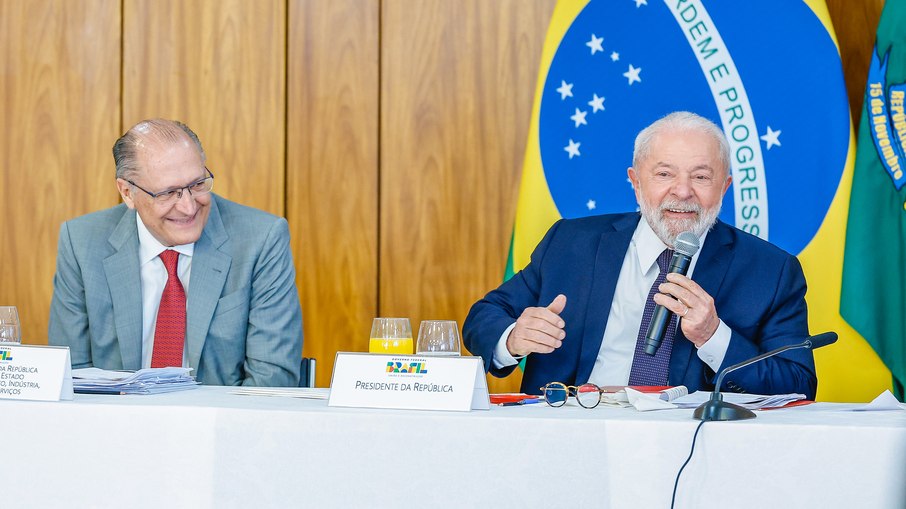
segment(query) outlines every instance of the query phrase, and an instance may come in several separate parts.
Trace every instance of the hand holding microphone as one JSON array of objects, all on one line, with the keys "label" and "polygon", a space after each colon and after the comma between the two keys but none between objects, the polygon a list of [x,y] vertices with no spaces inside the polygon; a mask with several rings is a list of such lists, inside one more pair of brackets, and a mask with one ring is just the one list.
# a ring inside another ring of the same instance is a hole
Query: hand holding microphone
[{"label": "hand holding microphone", "polygon": [[659,293],[654,296],[655,303],[663,306],[681,318],[680,325],[684,336],[699,348],[714,335],[719,325],[720,320],[717,314],[713,298],[693,280],[679,273],[672,273],[667,275],[667,281],[659,286]]},{"label": "hand holding microphone", "polygon": [[667,271],[667,280],[658,287],[659,293],[654,296],[656,305],[646,336],[646,354],[655,355],[663,339],[673,314],[683,318],[683,334],[698,346],[712,336],[719,322],[712,298],[697,284],[685,276],[688,272],[692,258],[699,249],[699,239],[694,233],[686,231],[679,234],[674,243],[674,253]]}]

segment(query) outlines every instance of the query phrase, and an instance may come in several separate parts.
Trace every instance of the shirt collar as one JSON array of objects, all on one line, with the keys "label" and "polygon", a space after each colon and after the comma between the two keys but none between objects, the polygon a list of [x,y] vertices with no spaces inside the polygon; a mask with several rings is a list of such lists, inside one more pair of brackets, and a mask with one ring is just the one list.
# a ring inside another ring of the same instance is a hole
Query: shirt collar
[{"label": "shirt collar", "polygon": [[[653,267],[657,267],[657,259],[664,250],[670,247],[663,243],[650,226],[648,222],[642,216],[633,235],[632,241],[636,247],[637,260],[640,268],[643,274],[647,273]],[[707,231],[699,238],[700,246],[703,246],[709,231]],[[692,257],[693,264],[697,259],[701,249]]]},{"label": "shirt collar", "polygon": [[137,229],[139,240],[139,255],[140,267],[156,258],[164,251],[168,249],[174,250],[181,254],[192,257],[194,250],[194,243],[169,247],[163,245],[155,238],[144,224],[139,214],[136,211],[136,217]]},{"label": "shirt collar", "polygon": [[668,248],[656,235],[644,217],[642,217],[633,235],[633,241],[636,247],[637,260],[642,273],[645,274],[655,266],[657,259],[664,250]]}]

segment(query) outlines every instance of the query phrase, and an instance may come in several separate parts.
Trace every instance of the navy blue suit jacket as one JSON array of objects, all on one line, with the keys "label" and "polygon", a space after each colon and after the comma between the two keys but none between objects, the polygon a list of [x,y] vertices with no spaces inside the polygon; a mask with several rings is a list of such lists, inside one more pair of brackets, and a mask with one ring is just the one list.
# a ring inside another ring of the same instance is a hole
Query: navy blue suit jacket
[{"label": "navy blue suit jacket", "polygon": [[[587,382],[599,352],[623,259],[640,218],[639,213],[607,215],[557,221],[536,248],[527,267],[472,306],[463,328],[464,343],[471,352],[484,358],[486,370],[497,376],[507,376],[515,368],[495,369],[491,363],[495,347],[503,331],[514,322],[527,307],[548,305],[559,293],[567,296],[567,304],[561,316],[564,320],[566,336],[561,347],[550,354],[530,354],[526,360],[522,391],[536,394],[545,383],[557,381],[575,385]],[[718,315],[733,332],[721,369],[775,348],[802,341],[809,336],[805,298],[806,284],[798,259],[769,243],[719,221],[709,233],[703,246],[692,278],[714,299]],[[801,393],[813,400],[818,386],[811,350],[795,349],[730,373],[724,379],[722,390],[763,394]],[[690,391],[713,389],[715,373],[698,358],[695,347],[678,328],[670,361],[668,384],[687,386]]]}]

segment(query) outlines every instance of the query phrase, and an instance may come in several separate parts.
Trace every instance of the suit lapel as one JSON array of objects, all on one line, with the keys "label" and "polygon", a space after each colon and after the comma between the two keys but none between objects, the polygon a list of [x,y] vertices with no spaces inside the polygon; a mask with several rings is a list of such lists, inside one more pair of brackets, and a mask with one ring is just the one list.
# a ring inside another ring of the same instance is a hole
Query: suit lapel
[{"label": "suit lapel", "polygon": [[588,380],[600,350],[604,332],[612,303],[623,260],[640,217],[638,214],[628,214],[614,221],[611,230],[601,234],[597,250],[592,275],[592,288],[590,293],[578,368],[576,379],[576,383],[584,383]]},{"label": "suit lapel", "polygon": [[103,263],[105,274],[113,305],[113,318],[124,369],[136,370],[141,368],[142,352],[142,292],[139,262],[139,244],[134,210],[127,209],[107,240],[114,250],[113,254],[104,259]]},{"label": "suit lapel", "polygon": [[[718,221],[708,235],[696,265],[692,278],[699,286],[716,300],[726,273],[733,258],[733,237],[731,229],[725,224]],[[671,357],[668,382],[675,385],[683,383],[695,352],[694,345],[686,339],[679,328],[674,339],[674,347]],[[718,315],[721,309],[717,309]]]},{"label": "suit lapel", "polygon": [[198,369],[201,356],[212,318],[223,289],[232,261],[231,257],[220,249],[229,239],[219,213],[217,196],[212,195],[211,210],[205,228],[194,249],[188,295],[186,342],[189,366]]}]

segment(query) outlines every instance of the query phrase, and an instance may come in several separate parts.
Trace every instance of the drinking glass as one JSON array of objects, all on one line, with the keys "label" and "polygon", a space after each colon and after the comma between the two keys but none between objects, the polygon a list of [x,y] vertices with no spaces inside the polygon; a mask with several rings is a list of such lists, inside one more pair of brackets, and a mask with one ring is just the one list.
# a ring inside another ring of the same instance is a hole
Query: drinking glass
[{"label": "drinking glass", "polygon": [[21,328],[16,306],[0,306],[0,343],[21,343]]},{"label": "drinking glass", "polygon": [[410,323],[408,318],[375,318],[373,324],[370,337],[369,348],[369,353],[396,354],[412,355],[413,351],[413,344],[412,333]]},{"label": "drinking glass", "polygon": [[457,322],[450,320],[425,320],[421,322],[419,332],[416,349],[416,355],[437,356],[459,356],[461,351],[460,342],[460,337]]}]

